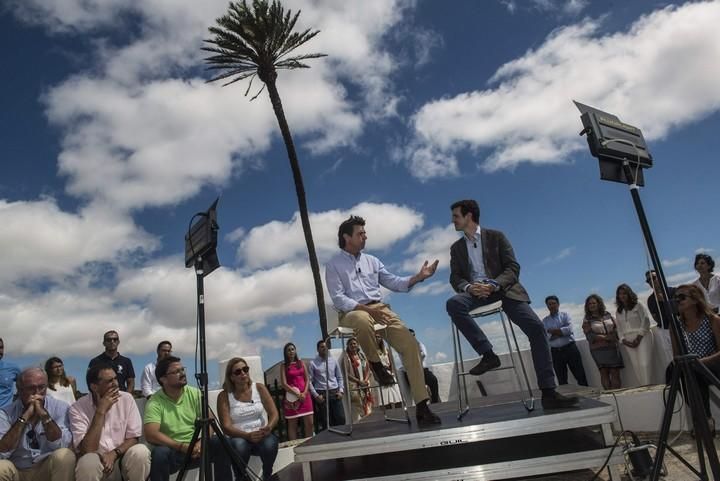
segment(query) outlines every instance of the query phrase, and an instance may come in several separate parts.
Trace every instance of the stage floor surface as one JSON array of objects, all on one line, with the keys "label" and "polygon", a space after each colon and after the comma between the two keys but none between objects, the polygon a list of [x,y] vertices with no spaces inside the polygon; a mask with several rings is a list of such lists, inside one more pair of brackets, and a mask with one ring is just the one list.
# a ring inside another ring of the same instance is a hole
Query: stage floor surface
[{"label": "stage floor surface", "polygon": [[[447,479],[464,480],[505,479],[600,466],[609,452],[607,446],[612,438],[610,427],[616,416],[614,406],[582,396],[579,405],[567,409],[544,411],[538,398],[533,411],[528,412],[520,401],[520,393],[472,399],[470,411],[461,421],[457,420],[457,401],[431,405],[432,410],[442,418],[442,424],[423,428],[418,427],[414,419],[414,409],[410,409],[411,424],[385,421],[379,411],[354,426],[350,436],[324,431],[295,448],[295,462],[272,477],[278,481],[307,479],[341,481],[373,479],[378,481],[408,479]],[[399,418],[402,410],[394,410],[392,414]],[[618,456],[614,454],[612,462],[618,463]]]}]

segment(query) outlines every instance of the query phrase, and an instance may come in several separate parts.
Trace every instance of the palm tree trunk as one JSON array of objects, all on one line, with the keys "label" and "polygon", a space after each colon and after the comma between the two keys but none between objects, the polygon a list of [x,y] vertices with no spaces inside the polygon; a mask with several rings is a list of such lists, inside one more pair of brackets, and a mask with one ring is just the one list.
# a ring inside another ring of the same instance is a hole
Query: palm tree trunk
[{"label": "palm tree trunk", "polygon": [[323,340],[328,338],[327,323],[327,317],[325,308],[323,287],[320,274],[320,269],[317,257],[309,219],[305,191],[300,168],[294,144],[289,127],[287,123],[279,94],[274,80],[266,82],[269,95],[279,126],[286,148],[295,186],[302,226],[308,253],[314,284],[322,336]]}]

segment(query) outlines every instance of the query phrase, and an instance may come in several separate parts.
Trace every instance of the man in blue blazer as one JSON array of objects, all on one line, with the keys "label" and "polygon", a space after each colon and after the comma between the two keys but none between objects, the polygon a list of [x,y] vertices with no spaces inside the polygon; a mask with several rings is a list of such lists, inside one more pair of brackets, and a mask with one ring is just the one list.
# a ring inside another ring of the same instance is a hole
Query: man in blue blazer
[{"label": "man in blue blazer", "polygon": [[512,246],[502,232],[479,227],[479,206],[475,200],[461,200],[451,205],[454,228],[465,235],[451,246],[451,269],[450,282],[457,294],[447,301],[447,311],[453,322],[482,359],[469,373],[479,375],[500,366],[500,359],[493,351],[492,345],[475,321],[468,313],[475,308],[502,300],[503,311],[527,336],[530,342],[532,358],[539,386],[542,392],[542,404],[545,409],[556,409],[572,406],[578,402],[577,397],[560,395],[557,391],[550,350],[543,323],[531,308],[528,293],[519,281],[520,266],[515,257]]}]

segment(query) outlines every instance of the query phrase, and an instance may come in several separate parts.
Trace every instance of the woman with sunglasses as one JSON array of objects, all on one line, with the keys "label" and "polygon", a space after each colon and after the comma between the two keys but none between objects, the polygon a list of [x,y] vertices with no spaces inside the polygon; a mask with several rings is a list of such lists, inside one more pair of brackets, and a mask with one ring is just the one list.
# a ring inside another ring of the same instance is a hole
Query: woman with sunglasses
[{"label": "woman with sunglasses", "polygon": [[[689,353],[696,354],[700,360],[716,377],[720,378],[720,353],[717,348],[720,344],[720,317],[714,313],[706,301],[704,294],[696,285],[685,285],[676,287],[674,299],[678,308],[681,335],[684,339]],[[698,385],[711,432],[715,435],[715,425],[714,420],[711,416],[709,401],[709,384],[702,375],[696,375]],[[673,354],[678,355],[677,339],[672,335]],[[666,374],[669,383],[674,367],[671,362]]]},{"label": "woman with sunglasses", "polygon": [[707,302],[716,314],[720,305],[720,275],[713,273],[715,263],[712,257],[706,254],[701,253],[696,255],[694,265],[695,270],[699,273],[699,278],[692,283],[699,288],[703,293]]},{"label": "woman with sunglasses", "polygon": [[616,290],[616,319],[620,341],[624,347],[623,354],[635,376],[639,386],[651,385],[651,376],[654,344],[654,339],[650,330],[650,318],[644,306],[638,302],[637,296],[628,284],[620,284]]},{"label": "woman with sunglasses", "polygon": [[619,341],[616,324],[611,315],[607,312],[602,298],[596,294],[591,294],[585,300],[585,316],[582,327],[588,341],[591,355],[601,373],[601,381],[603,389],[617,389],[621,388],[620,369],[624,367],[623,360],[619,350]]},{"label": "woman with sunglasses", "polygon": [[298,419],[302,418],[305,437],[311,437],[313,433],[313,408],[312,399],[309,393],[309,382],[308,373],[302,360],[298,357],[296,348],[293,343],[287,343],[283,349],[284,360],[281,372],[281,384],[285,392],[285,398],[283,402],[283,414],[287,421],[288,439],[293,440],[297,438]]},{"label": "woman with sunglasses", "polygon": [[349,384],[351,400],[353,423],[372,413],[373,397],[370,388],[370,371],[366,357],[360,350],[358,340],[353,337],[347,343],[344,362]]},{"label": "woman with sunglasses", "polygon": [[[246,466],[251,455],[260,456],[262,463],[264,480],[270,479],[278,450],[278,438],[271,432],[277,424],[279,416],[277,409],[266,386],[261,383],[253,383],[249,374],[249,367],[243,358],[235,357],[230,360],[226,366],[223,390],[219,393],[217,402],[219,419],[223,430],[242,461]],[[236,480],[244,479],[243,474],[234,467]]]},{"label": "woman with sunglasses", "polygon": [[48,385],[47,396],[61,400],[71,405],[76,401],[76,396],[77,390],[75,377],[67,376],[64,370],[64,362],[58,357],[51,357],[45,363],[45,371],[48,377]]}]

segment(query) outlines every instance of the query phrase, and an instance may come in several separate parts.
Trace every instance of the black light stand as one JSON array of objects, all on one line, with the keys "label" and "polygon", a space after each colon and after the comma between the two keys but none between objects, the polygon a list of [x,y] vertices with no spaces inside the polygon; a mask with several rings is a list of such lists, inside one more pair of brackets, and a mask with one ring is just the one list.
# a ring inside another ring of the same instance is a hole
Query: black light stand
[{"label": "black light stand", "polygon": [[[675,339],[678,352],[674,357],[674,368],[667,402],[662,421],[655,461],[651,477],[652,481],[658,481],[662,469],[665,450],[669,451],[702,480],[709,480],[705,460],[706,454],[714,481],[720,481],[720,464],[707,421],[696,377],[700,375],[720,390],[720,382],[706,366],[700,362],[697,355],[689,353],[675,309],[668,309],[672,313],[670,321],[671,334]],[[651,260],[664,297],[663,303],[669,303],[668,287],[640,197],[637,180],[643,168],[652,167],[652,157],[649,153],[641,132],[635,127],[623,123],[615,116],[575,102],[582,114],[581,118],[584,128],[580,135],[586,134],[592,155],[600,159],[602,179],[629,184],[630,192]],[[696,435],[699,471],[667,444],[675,401],[682,384],[684,386]]]},{"label": "black light stand", "polygon": [[[195,429],[187,450],[183,464],[178,473],[176,480],[183,481],[186,471],[193,465],[192,452],[196,443],[200,441],[199,481],[213,481],[213,473],[210,460],[209,445],[211,430],[216,434],[231,464],[239,472],[244,472],[248,479],[260,479],[257,475],[249,469],[231,446],[225,437],[215,418],[210,415],[208,385],[204,300],[204,277],[220,266],[216,251],[218,229],[216,207],[219,199],[216,199],[207,212],[195,214],[190,222],[191,226],[186,236],[185,255],[186,267],[195,267],[197,290],[197,302],[198,338],[200,354],[200,372],[195,375],[201,390],[201,417],[195,421]],[[196,217],[202,218],[197,223],[191,224]]]}]

